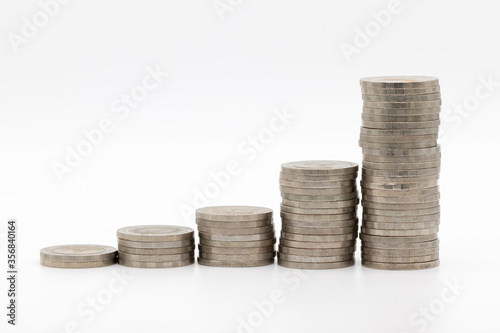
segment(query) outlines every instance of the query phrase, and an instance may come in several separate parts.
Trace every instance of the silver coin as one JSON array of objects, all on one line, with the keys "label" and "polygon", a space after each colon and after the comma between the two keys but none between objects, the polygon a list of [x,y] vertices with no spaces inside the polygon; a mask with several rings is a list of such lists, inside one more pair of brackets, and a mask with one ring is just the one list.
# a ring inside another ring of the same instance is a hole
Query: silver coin
[{"label": "silver coin", "polygon": [[[361,117],[363,121],[378,123],[399,123],[422,122],[439,121],[440,117],[440,113],[426,113],[414,115],[413,114],[395,115],[380,114],[378,111],[378,114],[368,113],[362,113]],[[437,128],[439,124],[435,125],[428,127],[426,128]],[[364,128],[370,128],[369,126]]]},{"label": "silver coin", "polygon": [[382,95],[407,95],[428,94],[433,93],[440,92],[440,88],[439,84],[434,86],[427,87],[421,88],[389,88],[383,89],[362,87],[361,90],[363,94]]},{"label": "silver coin", "polygon": [[253,254],[273,252],[276,250],[274,245],[258,247],[245,247],[241,248],[233,247],[218,247],[199,245],[198,246],[199,251],[204,253],[221,254],[232,255]]},{"label": "silver coin", "polygon": [[435,234],[439,231],[439,227],[420,229],[374,229],[365,227],[361,227],[361,232],[366,235],[380,236],[395,237],[400,237],[419,236]]},{"label": "silver coin", "polygon": [[344,194],[334,195],[298,195],[285,193],[281,192],[281,197],[284,199],[296,201],[314,201],[312,202],[319,201],[343,201],[350,200],[358,198],[358,190],[353,192]]},{"label": "silver coin", "polygon": [[352,246],[348,247],[332,249],[308,249],[296,248],[284,246],[280,244],[279,247],[279,253],[302,256],[317,257],[324,257],[340,255],[351,254],[355,253],[356,249],[356,246]]},{"label": "silver coin", "polygon": [[163,262],[142,262],[132,261],[120,259],[118,261],[119,264],[123,266],[138,268],[172,268],[185,266],[190,265],[194,263],[194,258],[189,258],[191,259],[177,261]]},{"label": "silver coin", "polygon": [[359,227],[356,225],[350,227],[328,228],[295,227],[284,225],[282,227],[282,231],[286,233],[298,234],[305,235],[335,235],[342,234],[357,233]]},{"label": "silver coin", "polygon": [[273,218],[264,220],[246,221],[225,221],[225,222],[205,220],[201,219],[196,219],[196,223],[199,227],[201,226],[207,228],[219,228],[230,229],[249,228],[253,228],[271,226],[273,225]]},{"label": "silver coin", "polygon": [[[440,125],[440,120],[418,121],[413,121],[409,118],[407,122],[400,121],[402,122],[391,122],[382,117],[379,121],[375,120],[374,121],[368,120],[363,120],[362,126],[366,128],[379,129],[413,129],[434,128]],[[414,117],[414,115],[411,116]]]},{"label": "silver coin", "polygon": [[432,128],[418,129],[399,129],[395,130],[377,129],[373,129],[361,127],[360,132],[361,134],[373,136],[418,136],[435,134],[439,134],[439,127]]},{"label": "silver coin", "polygon": [[413,149],[432,148],[437,146],[436,139],[428,141],[412,142],[400,142],[396,143],[388,142],[390,143],[376,142],[372,142],[360,140],[358,142],[359,146],[363,148],[376,149],[384,149],[388,150],[399,149]]},{"label": "silver coin", "polygon": [[297,269],[308,269],[312,270],[321,269],[334,269],[343,268],[347,267],[354,266],[355,262],[354,259],[346,261],[341,262],[323,263],[299,262],[295,262],[278,259],[278,265],[283,267]]},{"label": "silver coin", "polygon": [[439,159],[434,161],[428,161],[412,163],[379,163],[375,162],[363,161],[363,168],[379,170],[405,170],[426,169],[433,168],[441,166],[441,160]]},{"label": "silver coin", "polygon": [[440,222],[439,219],[435,221],[423,222],[379,222],[363,221],[363,227],[372,229],[385,230],[393,230],[424,229],[435,228],[439,226]]},{"label": "silver coin", "polygon": [[383,216],[367,214],[363,214],[363,220],[365,221],[387,223],[400,223],[405,222],[409,223],[416,222],[432,222],[439,221],[440,213],[428,215],[410,216]]},{"label": "silver coin", "polygon": [[352,162],[342,161],[332,161],[320,160],[318,161],[305,161],[293,162],[285,163],[281,165],[281,172],[284,173],[296,175],[314,175],[318,176],[329,175],[339,175],[350,174],[354,173],[358,171],[358,164]]},{"label": "silver coin", "polygon": [[439,253],[439,247],[427,248],[423,249],[405,250],[393,250],[375,249],[364,247],[362,245],[361,249],[362,253],[370,255],[382,256],[387,257],[415,257],[435,254]]},{"label": "silver coin", "polygon": [[390,136],[374,135],[370,135],[360,134],[360,141],[372,143],[376,143],[393,144],[398,143],[400,144],[428,142],[437,140],[439,134],[418,135],[414,135]]},{"label": "silver coin", "polygon": [[264,220],[272,218],[272,210],[268,208],[263,207],[247,206],[214,206],[210,207],[206,207],[197,209],[196,213],[196,217],[200,219],[216,221],[245,221]]},{"label": "silver coin", "polygon": [[414,257],[391,257],[372,255],[362,253],[361,257],[364,260],[372,262],[391,263],[419,263],[433,261],[439,259],[439,253],[429,255]]},{"label": "silver coin", "polygon": [[40,258],[52,261],[75,262],[86,262],[110,260],[116,258],[117,253],[116,248],[108,246],[88,244],[74,244],[70,245],[61,245],[44,248],[40,251]]},{"label": "silver coin", "polygon": [[362,260],[362,265],[369,268],[385,270],[411,270],[426,269],[438,267],[440,263],[438,258],[438,260],[420,263],[411,263],[407,264],[395,263],[383,263],[373,262]]},{"label": "silver coin", "polygon": [[434,239],[436,240],[420,242],[412,243],[396,243],[392,244],[377,242],[371,242],[362,240],[362,247],[367,248],[387,250],[401,250],[403,251],[408,250],[410,251],[424,249],[434,248],[439,246],[439,239]]},{"label": "silver coin", "polygon": [[364,188],[362,188],[362,193],[368,196],[393,197],[405,197],[422,196],[435,195],[440,193],[439,186],[429,188],[413,190],[375,190]]},{"label": "silver coin", "polygon": [[344,214],[358,211],[357,210],[357,205],[355,205],[348,207],[337,208],[325,209],[303,208],[290,207],[285,205],[281,204],[280,208],[282,212],[295,214],[314,215],[338,214]]},{"label": "silver coin", "polygon": [[293,221],[282,219],[282,225],[284,226],[304,228],[341,228],[350,227],[358,225],[358,219],[354,219],[334,222],[313,222]]},{"label": "silver coin", "polygon": [[194,257],[194,251],[180,254],[162,255],[140,255],[130,254],[119,252],[118,254],[118,258],[126,261],[147,262],[169,262],[176,261],[187,260]]},{"label": "silver coin", "polygon": [[70,269],[83,268],[93,268],[109,266],[115,264],[117,260],[116,258],[109,259],[96,261],[85,261],[81,262],[75,261],[68,262],[56,260],[52,260],[40,258],[40,264],[44,266],[55,268],[66,268]]},{"label": "silver coin", "polygon": [[198,231],[204,233],[224,235],[248,235],[263,234],[267,233],[274,232],[274,225],[269,225],[269,226],[253,228],[209,228],[211,227],[198,226]]},{"label": "silver coin", "polygon": [[365,182],[361,182],[361,189],[387,190],[411,190],[424,189],[438,186],[440,180],[433,180],[431,181],[422,182],[406,183],[383,183]]},{"label": "silver coin", "polygon": [[[377,116],[410,116],[429,115],[433,114],[438,116],[442,108],[439,105],[430,107],[408,108],[401,108],[397,107],[395,108],[391,108],[388,106],[383,108],[377,107],[371,107],[364,103],[362,110],[362,114],[366,115]],[[395,103],[398,104],[403,104],[401,103]]]},{"label": "silver coin", "polygon": [[293,175],[280,172],[280,180],[284,180],[298,182],[331,182],[352,181],[357,179],[358,173],[356,172],[347,174],[337,175]]},{"label": "silver coin", "polygon": [[366,201],[362,201],[363,208],[367,207],[368,208],[378,209],[385,210],[410,210],[427,209],[435,207],[439,207],[439,201],[437,200],[429,202],[421,203],[405,203],[395,204],[385,203],[381,203]]},{"label": "silver coin", "polygon": [[397,89],[402,88],[406,89],[411,88],[425,88],[439,85],[439,81],[437,77],[421,76],[381,76],[377,77],[372,77],[362,78],[360,81],[360,85],[364,88],[389,89]]},{"label": "silver coin", "polygon": [[347,207],[351,207],[359,204],[359,197],[354,199],[347,200],[341,201],[301,201],[285,199],[282,200],[282,204],[289,207],[300,208],[307,209],[305,208],[318,209],[334,209]]},{"label": "silver coin", "polygon": [[159,248],[175,248],[188,246],[194,244],[194,239],[186,240],[182,241],[166,242],[140,242],[118,239],[118,245],[127,247],[144,249]]},{"label": "silver coin", "polygon": [[234,261],[220,261],[208,259],[200,258],[198,258],[198,263],[205,266],[222,267],[253,267],[269,265],[274,264],[274,258],[265,260],[253,261],[236,262]]},{"label": "silver coin", "polygon": [[383,170],[367,169],[363,168],[363,175],[378,177],[418,177],[438,174],[440,171],[440,167],[433,168],[422,169],[412,170]]},{"label": "silver coin", "polygon": [[397,218],[414,216],[429,215],[436,214],[440,213],[440,206],[425,209],[405,210],[388,210],[376,209],[364,207],[363,209],[363,213],[373,215],[392,217],[397,217]]},{"label": "silver coin", "polygon": [[278,253],[278,259],[287,261],[296,262],[303,262],[320,263],[324,263],[341,262],[354,259],[354,254],[348,254],[332,256],[321,257],[317,256],[300,256],[281,253]]},{"label": "silver coin", "polygon": [[118,246],[118,251],[129,254],[142,255],[166,255],[179,254],[186,253],[194,251],[195,247],[194,245],[189,245],[191,246],[187,246],[175,248],[164,248],[166,249],[159,248],[147,249],[133,248],[122,246]]},{"label": "silver coin", "polygon": [[319,242],[295,241],[280,238],[279,245],[295,248],[306,249],[334,249],[339,248],[352,247],[356,245],[356,239],[344,241]]},{"label": "silver coin", "polygon": [[364,101],[363,103],[364,107],[370,108],[391,109],[417,109],[430,108],[437,107],[442,105],[442,99],[437,99],[435,100],[427,101],[405,102],[383,102],[377,101],[373,102],[369,101]]},{"label": "silver coin", "polygon": [[416,149],[393,149],[389,150],[381,149],[375,149],[363,148],[362,152],[364,154],[382,156],[402,157],[411,156],[424,156],[437,154],[441,153],[441,148],[439,144],[438,146],[430,148]]},{"label": "silver coin", "polygon": [[287,220],[291,221],[310,222],[334,222],[348,220],[356,218],[357,214],[356,212],[348,213],[344,214],[330,215],[332,214],[324,215],[306,215],[296,214],[281,212],[281,218]]},{"label": "silver coin", "polygon": [[263,253],[251,254],[233,255],[227,254],[220,254],[208,253],[200,252],[200,258],[221,261],[232,261],[239,262],[258,261],[270,259],[274,258],[276,256],[276,252]]},{"label": "silver coin", "polygon": [[169,225],[142,225],[138,226],[134,226],[121,228],[117,232],[117,237],[124,240],[146,242],[156,242],[179,241],[188,240],[194,238],[194,230],[188,227]]},{"label": "silver coin", "polygon": [[418,183],[422,182],[435,181],[439,180],[439,173],[435,174],[422,176],[411,176],[407,177],[393,176],[383,176],[379,177],[373,176],[363,175],[362,182],[383,183],[395,183],[399,184],[410,183]]},{"label": "silver coin", "polygon": [[228,235],[212,234],[200,232],[198,234],[201,239],[216,241],[233,241],[237,242],[242,241],[259,241],[271,239],[274,237],[275,234],[273,230],[272,232],[266,232],[268,233],[249,235]]},{"label": "silver coin", "polygon": [[431,101],[440,100],[441,96],[440,91],[436,93],[412,95],[404,95],[400,94],[396,95],[377,95],[365,94],[367,93],[362,94],[362,100],[368,102],[374,102],[407,103],[416,102]]},{"label": "silver coin", "polygon": [[441,159],[441,154],[440,153],[436,154],[417,156],[385,156],[375,155],[363,154],[363,161],[379,163],[418,163],[430,161],[436,161]]},{"label": "silver coin", "polygon": [[283,193],[299,195],[309,195],[314,196],[316,195],[331,196],[351,193],[357,190],[356,186],[349,187],[329,188],[322,188],[320,189],[316,188],[312,189],[306,188],[296,188],[290,187],[280,186],[280,191]]},{"label": "silver coin", "polygon": [[353,233],[342,234],[336,235],[305,235],[288,233],[281,231],[281,239],[292,240],[290,241],[311,242],[324,242],[322,243],[335,242],[353,240],[357,239],[357,232]]},{"label": "silver coin", "polygon": [[420,243],[432,241],[438,239],[437,233],[427,235],[409,236],[382,236],[368,235],[360,232],[360,240],[365,241],[372,243],[400,244],[416,243]]},{"label": "silver coin", "polygon": [[400,204],[404,204],[423,203],[438,201],[440,197],[439,193],[434,195],[419,196],[397,197],[387,197],[375,196],[363,195],[363,200],[376,203]]},{"label": "silver coin", "polygon": [[280,185],[285,187],[315,189],[327,189],[338,188],[351,187],[356,186],[356,179],[350,180],[337,182],[329,181],[317,181],[303,182],[305,181],[300,182],[280,179]]},{"label": "silver coin", "polygon": [[276,243],[276,238],[269,239],[265,240],[255,241],[217,241],[200,238],[199,243],[203,246],[217,247],[226,248],[244,248],[261,247],[265,247],[270,246]]}]

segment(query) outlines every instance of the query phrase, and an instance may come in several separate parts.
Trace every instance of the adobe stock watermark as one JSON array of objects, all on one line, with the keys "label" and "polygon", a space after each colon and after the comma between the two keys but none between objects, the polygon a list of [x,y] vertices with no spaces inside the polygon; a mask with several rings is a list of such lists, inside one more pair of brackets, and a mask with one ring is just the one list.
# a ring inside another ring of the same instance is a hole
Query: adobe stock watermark
[{"label": "adobe stock watermark", "polygon": [[39,8],[29,17],[22,17],[21,21],[22,21],[19,33],[8,32],[7,37],[15,53],[19,52],[21,46],[29,43],[31,40],[37,36],[41,29],[48,25],[51,20],[59,13],[63,5],[67,4],[72,0],[40,0],[38,2]]},{"label": "adobe stock watermark", "polygon": [[242,4],[243,0],[214,0],[212,4],[218,16],[221,21],[224,21],[227,14],[232,12]]},{"label": "adobe stock watermark", "polygon": [[461,102],[454,104],[452,108],[448,108],[441,113],[441,128],[439,138],[441,144],[447,140],[450,132],[458,130],[463,122],[479,110],[482,104],[494,94],[495,94],[500,86],[500,81],[495,81],[492,74],[491,74],[486,77],[482,76],[478,76],[478,83],[471,94],[465,97]]},{"label": "adobe stock watermark", "polygon": [[253,333],[254,330],[262,326],[266,319],[272,315],[277,307],[285,302],[289,294],[297,291],[301,286],[304,280],[308,279],[309,275],[305,272],[307,271],[298,270],[288,271],[283,274],[281,281],[287,288],[279,289],[274,289],[270,292],[269,297],[261,301],[253,301],[254,309],[246,316],[237,318],[238,323],[236,329],[236,333]]},{"label": "adobe stock watermark", "polygon": [[189,204],[183,203],[179,206],[180,212],[186,224],[190,223],[194,217],[196,209],[200,207],[209,205],[210,201],[217,197],[223,189],[225,189],[231,182],[232,178],[240,174],[243,170],[244,164],[249,163],[255,160],[260,152],[266,149],[267,146],[272,143],[277,135],[285,130],[286,128],[296,116],[288,111],[286,107],[279,109],[274,109],[266,127],[260,129],[255,135],[251,135],[241,141],[237,147],[237,158],[232,159],[227,162],[222,170],[210,171],[208,174],[209,181],[200,187],[193,188],[194,196]]},{"label": "adobe stock watermark", "polygon": [[51,166],[56,176],[61,183],[64,179],[65,175],[73,172],[75,168],[81,165],[85,157],[87,157],[93,152],[95,148],[101,145],[106,137],[115,130],[115,125],[120,121],[127,119],[132,111],[138,108],[140,104],[148,97],[149,93],[158,88],[170,74],[162,70],[158,64],[155,68],[148,66],[145,74],[140,84],[135,86],[127,93],[122,94],[111,103],[110,110],[114,117],[103,117],[93,128],[82,130],[82,137],[73,147],[66,145],[66,157],[61,161],[54,161]]},{"label": "adobe stock watermark", "polygon": [[437,320],[439,316],[443,314],[451,304],[457,300],[467,288],[467,286],[460,283],[456,277],[453,281],[445,280],[445,286],[437,297],[433,299],[427,304],[411,314],[408,320],[409,324],[416,332],[421,333],[426,331],[431,324]]},{"label": "adobe stock watermark", "polygon": [[105,287],[99,290],[94,294],[78,304],[75,310],[76,314],[76,318],[66,323],[63,329],[58,331],[62,333],[80,333],[84,331],[84,327],[89,324],[97,318],[99,314],[103,312],[113,301],[118,294],[122,293],[134,278],[132,275],[128,274],[126,270],[122,269],[121,271],[113,270],[111,274],[112,276]]},{"label": "adobe stock watermark", "polygon": [[352,63],[352,58],[354,55],[358,55],[371,43],[373,39],[380,35],[382,31],[390,25],[394,17],[402,12],[404,8],[400,0],[391,0],[387,3],[386,8],[376,11],[370,11],[371,20],[365,23],[363,27],[355,26],[354,29],[355,34],[351,42],[342,41],[339,46],[348,64]]}]

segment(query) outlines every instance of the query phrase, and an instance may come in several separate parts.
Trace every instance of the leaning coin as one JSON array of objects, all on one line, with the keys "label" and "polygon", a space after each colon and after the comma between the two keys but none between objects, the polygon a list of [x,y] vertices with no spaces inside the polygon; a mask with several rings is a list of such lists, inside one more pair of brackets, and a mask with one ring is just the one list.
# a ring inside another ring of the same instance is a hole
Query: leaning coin
[{"label": "leaning coin", "polygon": [[439,246],[439,241],[437,238],[436,240],[428,241],[413,243],[400,243],[392,244],[377,242],[371,242],[362,240],[362,247],[365,248],[379,249],[388,250],[398,250],[396,251],[402,250],[406,250],[410,251],[424,249],[435,248]]},{"label": "leaning coin", "polygon": [[334,222],[348,220],[356,218],[357,214],[356,212],[341,214],[334,215],[330,214],[324,215],[308,215],[296,214],[281,212],[280,214],[282,218],[288,220],[292,221],[313,222]]},{"label": "leaning coin", "polygon": [[303,242],[324,242],[322,243],[335,242],[353,240],[357,239],[357,232],[353,233],[342,234],[336,235],[304,235],[287,233],[282,231],[281,234],[281,238],[287,240]]},{"label": "leaning coin", "polygon": [[373,262],[390,263],[419,263],[433,261],[439,259],[439,253],[428,255],[413,257],[393,257],[373,255],[362,253],[361,257],[364,260]]},{"label": "leaning coin", "polygon": [[280,191],[283,193],[301,195],[322,195],[326,196],[344,194],[350,193],[357,190],[356,186],[345,187],[331,188],[296,188],[292,187],[280,186]]},{"label": "leaning coin", "polygon": [[406,142],[392,143],[374,142],[359,140],[358,142],[360,147],[364,148],[375,149],[383,149],[387,150],[400,149],[415,149],[432,148],[437,146],[436,140],[416,142]]},{"label": "leaning coin", "polygon": [[437,247],[422,249],[405,250],[397,249],[395,250],[375,249],[362,246],[361,249],[362,253],[370,255],[373,255],[389,257],[414,257],[427,255],[438,254],[439,252],[439,247]]},{"label": "leaning coin", "polygon": [[360,132],[362,134],[376,136],[417,136],[435,134],[439,133],[439,127],[434,128],[418,129],[403,129],[393,130],[377,129],[373,129],[361,127]]},{"label": "leaning coin", "polygon": [[194,257],[194,251],[190,252],[181,254],[163,255],[138,255],[130,254],[119,252],[118,254],[118,258],[126,261],[147,262],[169,262],[176,261],[187,260]]},{"label": "leaning coin", "polygon": [[422,196],[435,195],[440,193],[439,185],[431,188],[412,190],[375,190],[364,188],[362,188],[362,193],[369,196],[393,197],[405,197]]},{"label": "leaning coin", "polygon": [[205,266],[222,267],[252,267],[263,266],[267,265],[274,264],[274,258],[265,260],[251,261],[245,261],[241,262],[233,261],[220,261],[202,258],[198,258],[198,263]]},{"label": "leaning coin", "polygon": [[272,210],[268,208],[251,206],[214,206],[210,207],[206,207],[197,209],[196,213],[196,217],[200,219],[216,221],[244,221],[263,220],[268,219],[272,217]]},{"label": "leaning coin", "polygon": [[266,253],[275,251],[274,245],[259,247],[248,247],[244,248],[230,247],[215,247],[202,245],[198,245],[199,252],[217,254],[234,255],[251,254]]},{"label": "leaning coin", "polygon": [[88,244],[75,244],[73,245],[62,245],[43,248],[40,252],[40,258],[52,261],[75,262],[82,262],[103,261],[116,258],[116,249],[108,246]]},{"label": "leaning coin", "polygon": [[420,243],[425,242],[436,240],[438,238],[437,233],[427,235],[411,236],[401,236],[397,237],[389,236],[380,236],[368,235],[360,232],[360,240],[365,241],[372,243],[400,244],[416,243]]},{"label": "leaning coin", "polygon": [[233,261],[237,262],[258,261],[265,260],[274,258],[276,256],[276,252],[252,254],[233,255],[231,254],[217,254],[200,252],[200,258],[222,261]]},{"label": "leaning coin", "polygon": [[440,217],[440,212],[435,214],[426,215],[410,216],[383,216],[368,214],[363,214],[363,220],[374,222],[389,223],[401,223],[405,222],[409,223],[418,222],[433,222],[438,221]]},{"label": "leaning coin", "polygon": [[399,204],[414,204],[432,202],[437,201],[441,198],[439,194],[433,195],[419,196],[397,197],[387,197],[375,196],[363,195],[363,200],[376,203]]},{"label": "leaning coin", "polygon": [[403,264],[393,263],[383,263],[373,262],[362,260],[362,265],[370,268],[386,270],[410,270],[425,269],[438,267],[440,262],[438,258],[438,260],[426,262],[418,263]]},{"label": "leaning coin", "polygon": [[416,135],[387,136],[379,135],[372,135],[360,134],[360,141],[368,142],[373,143],[396,144],[411,143],[419,143],[429,141],[434,141],[438,139],[438,134]]},{"label": "leaning coin", "polygon": [[358,226],[356,225],[351,227],[329,228],[316,228],[298,227],[294,227],[283,225],[281,230],[286,233],[289,233],[305,235],[332,235],[345,234],[354,233],[358,231]]},{"label": "leaning coin", "polygon": [[359,204],[359,197],[354,199],[347,200],[341,201],[301,201],[285,199],[282,200],[282,204],[291,207],[297,208],[326,209],[334,209],[347,207],[351,207]]},{"label": "leaning coin", "polygon": [[116,263],[116,258],[104,260],[97,261],[77,262],[78,261],[67,262],[56,260],[52,260],[40,258],[40,264],[44,266],[56,268],[71,268],[75,269],[76,268],[92,268],[103,267],[112,265]]},{"label": "leaning coin", "polygon": [[198,226],[198,231],[204,233],[223,235],[243,235],[262,234],[272,232],[274,232],[274,225],[269,225],[269,226],[253,228],[213,228],[201,226]]},{"label": "leaning coin", "polygon": [[273,238],[275,234],[273,229],[273,231],[261,234],[247,235],[228,235],[212,234],[200,232],[198,233],[199,237],[206,240],[219,241],[258,241],[267,240]]},{"label": "leaning coin", "polygon": [[253,228],[271,226],[273,225],[273,219],[258,220],[250,221],[240,221],[234,222],[236,221],[228,222],[229,221],[224,222],[205,220],[196,218],[196,223],[200,228],[200,226],[208,228],[221,228],[228,229],[249,228]]},{"label": "leaning coin", "polygon": [[282,225],[284,226],[304,228],[322,228],[320,229],[327,228],[325,229],[332,228],[341,228],[357,226],[358,224],[358,219],[354,219],[334,222],[313,222],[293,221],[282,219]]},{"label": "leaning coin", "polygon": [[195,247],[196,246],[192,245],[188,246],[175,248],[156,248],[148,249],[134,248],[122,246],[118,246],[118,250],[122,253],[132,254],[139,255],[166,255],[179,254],[186,253],[194,251]]},{"label": "leaning coin", "polygon": [[[381,120],[370,120],[366,119],[362,121],[362,126],[366,128],[379,129],[411,129],[428,128],[432,128],[436,127],[440,125],[440,120],[433,120],[425,121],[427,120],[417,121],[413,121],[409,118],[407,122],[402,121],[400,122],[392,122],[388,119],[384,118],[379,119]],[[427,116],[426,114],[421,116]],[[437,115],[436,118],[440,118]]]},{"label": "leaning coin", "polygon": [[[368,113],[362,113],[362,120],[370,122],[393,123],[419,122],[424,122],[435,121],[440,119],[440,113],[428,113],[412,115],[407,114],[401,115],[372,114]],[[427,128],[437,128],[437,126],[431,126]],[[369,128],[368,126],[364,128]]]},{"label": "leaning coin", "polygon": [[381,170],[369,169],[363,168],[363,175],[378,177],[418,177],[432,175],[439,174],[440,170],[440,167],[435,167],[433,168],[422,169],[410,170]]},{"label": "leaning coin", "polygon": [[430,228],[424,229],[401,229],[397,230],[393,229],[374,229],[365,227],[361,227],[361,232],[366,235],[380,236],[395,237],[409,237],[413,236],[434,235],[439,231],[439,227]]},{"label": "leaning coin", "polygon": [[351,187],[356,186],[356,179],[351,180],[335,182],[331,181],[308,181],[310,182],[302,181],[292,181],[284,179],[280,179],[280,185],[282,186],[296,188],[320,189],[342,188],[347,187]]},{"label": "leaning coin", "polygon": [[118,263],[123,266],[138,268],[169,268],[180,267],[190,265],[194,263],[194,258],[189,258],[191,259],[177,261],[165,262],[141,262],[119,259]]},{"label": "leaning coin", "polygon": [[355,199],[358,198],[358,192],[354,191],[349,193],[336,195],[323,195],[325,196],[317,195],[298,195],[285,193],[281,192],[281,197],[284,199],[296,201],[325,201],[335,202]]},{"label": "leaning coin", "polygon": [[371,182],[365,181],[360,184],[362,189],[387,190],[413,190],[430,188],[438,186],[440,180],[432,180],[430,181],[422,182],[400,183],[381,183]]},{"label": "leaning coin", "polygon": [[302,208],[290,207],[282,204],[280,205],[281,212],[296,214],[314,215],[337,214],[344,214],[358,211],[357,210],[357,206],[353,205],[349,207],[336,208],[326,209]]},{"label": "leaning coin", "polygon": [[390,230],[423,229],[433,228],[438,227],[440,223],[438,219],[437,221],[425,222],[389,222],[385,223],[381,222],[377,222],[363,221],[363,226],[367,228],[376,229]]},{"label": "leaning coin", "polygon": [[344,161],[335,161],[319,160],[317,161],[305,161],[293,162],[285,163],[281,165],[281,172],[284,173],[296,175],[316,175],[320,176],[327,175],[339,175],[350,174],[354,173],[358,171],[358,166],[356,163]]},{"label": "leaning coin", "polygon": [[279,247],[279,253],[302,256],[317,257],[334,256],[339,255],[354,254],[356,250],[356,246],[351,246],[342,248],[330,249],[308,249],[296,248],[284,246],[280,244]]},{"label": "leaning coin", "polygon": [[194,244],[194,239],[180,241],[168,242],[140,242],[118,239],[118,245],[121,246],[136,248],[144,249],[157,248],[175,248],[188,246]]},{"label": "leaning coin", "polygon": [[361,89],[363,94],[382,95],[406,95],[427,94],[440,92],[440,88],[439,84],[434,86],[427,87],[421,88],[385,88],[387,89],[361,87]]},{"label": "leaning coin", "polygon": [[369,208],[385,210],[408,210],[429,209],[435,207],[439,207],[439,200],[429,202],[421,203],[412,203],[396,204],[384,203],[372,202],[363,200],[362,204],[364,209],[365,207]]},{"label": "leaning coin", "polygon": [[297,262],[293,262],[280,259],[278,261],[278,265],[284,267],[296,269],[334,269],[343,268],[347,267],[354,266],[355,262],[354,259],[346,261],[341,262],[323,263],[315,263],[307,262],[309,263]]},{"label": "leaning coin", "polygon": [[314,242],[294,241],[281,238],[280,239],[279,245],[295,248],[306,249],[333,249],[340,248],[351,247],[356,245],[356,241],[355,239],[347,241],[325,242]]},{"label": "leaning coin", "polygon": [[396,103],[394,102],[403,103],[415,102],[428,101],[433,101],[441,99],[441,95],[438,91],[436,93],[412,95],[374,95],[363,93],[361,98],[365,101],[370,102],[387,102]]},{"label": "leaning coin", "polygon": [[443,105],[441,99],[435,99],[437,100],[414,102],[381,102],[377,101],[373,102],[368,101],[364,101],[363,106],[369,108],[392,109],[414,109],[431,108]]},{"label": "leaning coin", "polygon": [[346,174],[338,175],[299,175],[287,174],[280,171],[280,179],[283,180],[299,182],[334,182],[349,181],[356,180],[358,173],[356,172]]},{"label": "leaning coin", "polygon": [[200,245],[205,246],[218,247],[233,248],[242,248],[263,247],[272,245],[276,243],[276,238],[258,241],[217,241],[200,238]]},{"label": "leaning coin", "polygon": [[192,239],[194,236],[194,230],[188,227],[168,225],[143,225],[139,226],[134,226],[121,228],[117,232],[117,237],[124,240],[144,242],[153,242],[180,241]]},{"label": "leaning coin", "polygon": [[361,78],[360,83],[361,87],[365,88],[386,89],[397,89],[420,88],[438,86],[439,82],[438,78],[434,77],[422,76],[381,76],[377,77],[373,77]]},{"label": "leaning coin", "polygon": [[425,215],[440,214],[440,206],[425,209],[405,210],[388,210],[376,209],[364,207],[363,211],[365,214],[383,216],[400,218],[405,217],[418,216]]},{"label": "leaning coin", "polygon": [[303,256],[291,255],[282,253],[278,253],[278,259],[287,261],[296,262],[303,262],[324,263],[341,262],[354,259],[354,253],[350,254],[331,256],[322,257],[316,256]]}]

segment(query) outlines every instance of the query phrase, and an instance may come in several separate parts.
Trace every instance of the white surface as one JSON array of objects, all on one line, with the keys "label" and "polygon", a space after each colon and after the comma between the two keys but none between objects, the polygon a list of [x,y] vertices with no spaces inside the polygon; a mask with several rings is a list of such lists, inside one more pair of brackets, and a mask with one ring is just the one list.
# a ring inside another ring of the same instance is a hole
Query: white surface
[{"label": "white surface", "polygon": [[[442,171],[441,268],[414,272],[389,272],[366,269],[358,265],[348,269],[306,272],[308,278],[296,277],[297,272],[276,266],[251,269],[219,269],[197,266],[168,270],[125,269],[119,266],[88,270],[62,270],[46,268],[37,264],[41,247],[69,243],[116,244],[115,231],[122,226],[141,224],[177,224],[195,227],[194,219],[183,219],[179,205],[191,203],[195,190],[210,182],[209,172],[221,171],[230,160],[238,160],[241,170],[208,204],[243,204],[273,207],[277,224],[280,198],[278,186],[279,165],[284,162],[308,159],[340,159],[361,162],[361,150],[357,145],[361,110],[360,77],[379,75],[432,75],[440,78],[444,112],[473,95],[482,75],[500,82],[497,8],[489,1],[402,1],[403,10],[348,64],[338,45],[353,41],[356,26],[363,28],[371,19],[370,12],[388,7],[386,1],[242,1],[221,22],[210,1],[73,1],[63,7],[36,36],[14,53],[7,37],[10,32],[20,33],[23,17],[30,17],[40,9],[36,1],[2,1],[0,5],[0,129],[1,233],[8,218],[17,218],[19,225],[20,271],[19,326],[7,327],[2,309],[2,332],[64,332],[69,322],[76,321],[81,332],[134,332],[138,331],[235,332],[240,318],[246,319],[256,311],[255,302],[267,301],[275,288],[286,297],[253,331],[260,332],[346,331],[351,332],[417,332],[421,325],[412,326],[408,318],[421,308],[438,303],[447,281],[457,280],[468,287],[427,324],[426,332],[498,331],[499,267],[498,252],[498,163],[500,87],[496,87],[470,115],[443,120],[442,129],[448,136],[442,145]],[[66,146],[74,147],[83,138],[82,131],[95,128],[104,117],[112,120],[116,128],[60,183],[50,165],[65,158]],[[141,83],[149,67],[158,65],[172,74],[124,119],[112,111],[111,103]],[[296,117],[253,157],[248,151],[240,153],[237,147],[269,125],[273,108],[287,107]],[[76,311],[81,303],[104,292],[116,272],[124,270],[135,278],[88,322]],[[2,285],[2,305],[6,301],[4,281]]]}]

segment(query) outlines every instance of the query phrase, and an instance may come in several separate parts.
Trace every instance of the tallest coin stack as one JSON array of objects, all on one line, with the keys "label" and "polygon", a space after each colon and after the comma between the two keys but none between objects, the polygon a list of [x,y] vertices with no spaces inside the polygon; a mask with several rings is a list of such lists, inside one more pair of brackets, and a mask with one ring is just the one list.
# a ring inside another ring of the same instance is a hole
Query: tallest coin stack
[{"label": "tallest coin stack", "polygon": [[439,192],[438,182],[440,167],[440,147],[437,143],[441,100],[438,78],[430,77],[373,77],[361,79],[362,96],[364,101],[362,117],[363,122],[359,143],[363,150],[362,189],[363,216],[361,233],[362,247],[362,263],[365,267],[395,270],[432,268],[439,266],[438,229],[440,219]]}]

